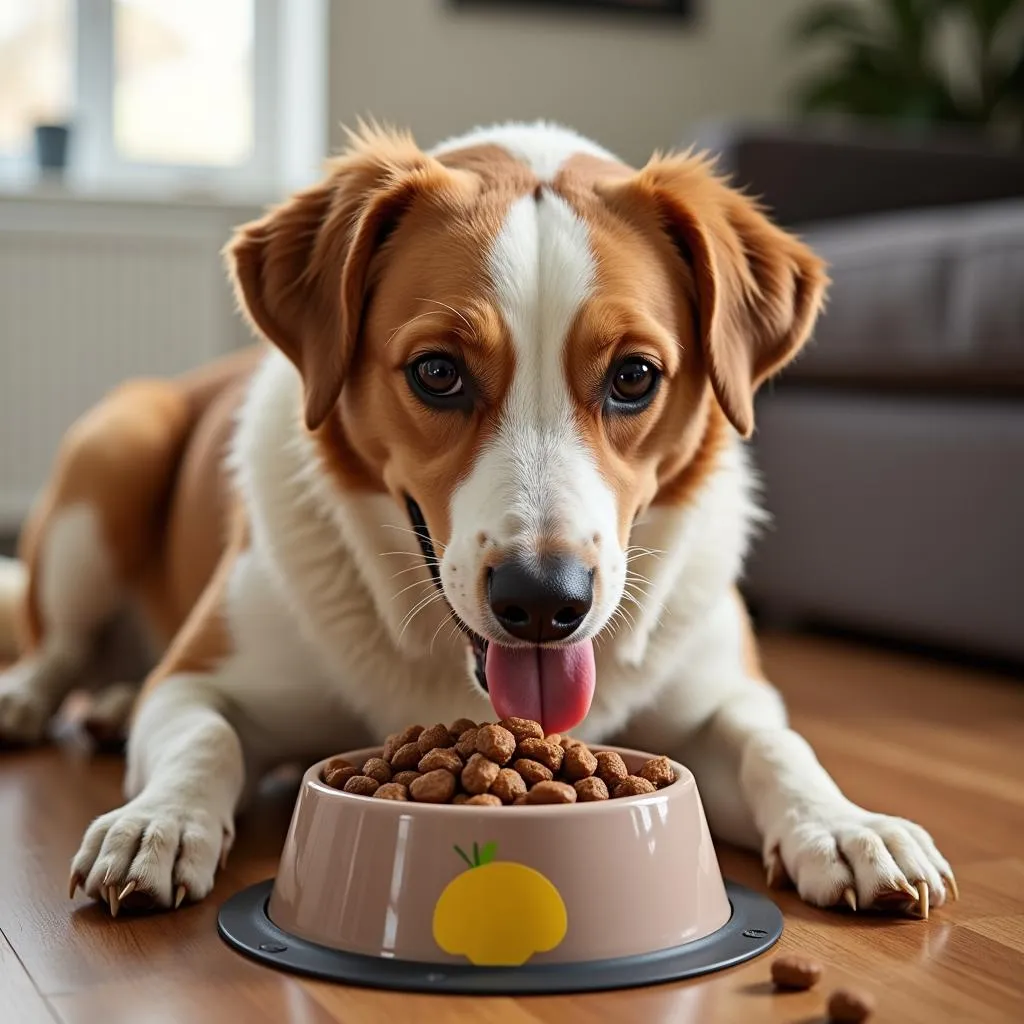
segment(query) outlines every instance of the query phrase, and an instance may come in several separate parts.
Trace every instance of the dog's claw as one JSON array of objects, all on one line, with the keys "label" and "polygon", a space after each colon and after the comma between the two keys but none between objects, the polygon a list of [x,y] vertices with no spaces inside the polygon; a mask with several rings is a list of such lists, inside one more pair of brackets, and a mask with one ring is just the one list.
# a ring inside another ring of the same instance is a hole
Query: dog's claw
[{"label": "dog's claw", "polygon": [[82,882],[82,876],[77,872],[72,872],[69,879],[69,898],[72,899],[74,898],[78,889]]},{"label": "dog's claw", "polygon": [[118,895],[118,900],[122,901],[129,895],[134,892],[137,887],[137,882],[134,880],[130,880],[124,887]]},{"label": "dog's claw", "polygon": [[960,897],[958,886],[954,876],[951,873],[947,875],[943,875],[943,879],[947,886],[954,901],[958,901]]},{"label": "dog's claw", "polygon": [[843,899],[853,912],[857,912],[858,908],[856,893],[852,888],[848,887],[843,890]]},{"label": "dog's claw", "polygon": [[785,870],[777,847],[768,854],[765,865],[766,873],[766,884],[769,889],[782,889],[785,878]]},{"label": "dog's claw", "polygon": [[920,918],[928,921],[930,909],[930,895],[928,885],[924,880],[917,883],[917,901]]},{"label": "dog's claw", "polygon": [[920,894],[917,888],[916,888],[904,879],[898,882],[898,888],[904,892],[913,902],[917,903],[920,899]]},{"label": "dog's claw", "polygon": [[178,909],[184,900],[186,895],[186,887],[183,885],[179,885],[176,890],[174,902],[174,908]]},{"label": "dog's claw", "polygon": [[120,907],[120,901],[116,886],[111,885],[108,889],[108,901],[112,918],[117,918]]}]

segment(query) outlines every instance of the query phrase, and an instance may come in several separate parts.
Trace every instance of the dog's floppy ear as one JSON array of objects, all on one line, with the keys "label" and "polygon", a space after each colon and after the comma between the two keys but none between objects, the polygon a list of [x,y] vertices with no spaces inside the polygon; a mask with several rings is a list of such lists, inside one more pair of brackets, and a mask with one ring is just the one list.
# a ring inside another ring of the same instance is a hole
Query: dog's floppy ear
[{"label": "dog's floppy ear", "polygon": [[292,360],[302,376],[305,395],[305,421],[311,431],[321,425],[337,402],[359,338],[372,259],[416,196],[426,191],[451,189],[457,175],[420,151],[410,136],[369,126],[350,136],[350,150],[330,163],[325,180],[296,195],[260,219],[239,229],[225,251],[239,301],[255,328]]},{"label": "dog's floppy ear", "polygon": [[750,437],[754,426],[753,397],[760,384],[792,359],[809,337],[821,307],[828,281],[824,263],[801,241],[771,223],[754,200],[734,190],[716,176],[706,160],[686,155],[653,158],[636,177],[601,189],[608,201],[627,200],[635,211],[636,200],[654,208],[661,224],[693,271],[701,345],[716,399],[741,436]]}]

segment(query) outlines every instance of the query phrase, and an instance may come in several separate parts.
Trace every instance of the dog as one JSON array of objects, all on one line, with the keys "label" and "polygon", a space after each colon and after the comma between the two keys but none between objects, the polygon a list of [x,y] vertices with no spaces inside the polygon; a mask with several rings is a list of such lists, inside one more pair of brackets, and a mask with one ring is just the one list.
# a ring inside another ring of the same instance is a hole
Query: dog
[{"label": "dog", "polygon": [[0,737],[36,741],[85,665],[98,630],[125,606],[139,610],[160,655],[135,701],[127,746],[126,803],[91,823],[71,866],[71,884],[117,913],[122,903],[168,908],[207,897],[235,836],[235,813],[270,769],[366,745],[411,723],[524,716],[591,742],[609,741],[673,756],[693,769],[714,835],[761,852],[771,885],[789,881],[809,904],[927,911],[956,893],[952,869],[921,826],[858,807],[844,796],[788,721],[781,698],[763,676],[737,581],[760,512],[748,453],[757,388],[796,355],[810,335],[828,284],[823,262],[694,154],[656,155],[638,171],[583,137],[559,126],[512,124],[474,132],[424,152],[407,133],[364,124],[317,184],[239,230],[225,251],[241,308],[260,338],[253,348],[179,379],[134,381],[118,389],[67,432],[51,479],[25,526],[19,562],[4,566],[5,620],[20,618],[24,653],[0,679]]}]

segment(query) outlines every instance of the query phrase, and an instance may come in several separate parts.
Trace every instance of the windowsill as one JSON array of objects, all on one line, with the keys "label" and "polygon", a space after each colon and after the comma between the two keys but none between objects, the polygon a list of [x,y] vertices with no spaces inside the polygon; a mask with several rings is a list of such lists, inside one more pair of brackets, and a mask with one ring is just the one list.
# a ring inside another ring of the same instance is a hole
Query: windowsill
[{"label": "windowsill", "polygon": [[255,190],[191,187],[174,190],[142,184],[113,186],[86,185],[71,179],[32,179],[27,181],[0,180],[0,201],[16,201],[58,203],[87,203],[188,208],[263,207],[279,199],[264,190]]}]

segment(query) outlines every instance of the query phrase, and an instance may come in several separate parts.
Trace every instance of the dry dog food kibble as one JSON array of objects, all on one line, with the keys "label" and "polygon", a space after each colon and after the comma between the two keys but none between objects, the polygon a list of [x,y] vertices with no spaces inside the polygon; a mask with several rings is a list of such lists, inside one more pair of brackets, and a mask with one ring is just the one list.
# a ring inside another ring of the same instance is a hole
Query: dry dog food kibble
[{"label": "dry dog food kibble", "polygon": [[639,777],[645,779],[657,788],[663,787],[674,781],[674,772],[667,757],[662,756],[651,759],[644,764],[638,773]]},{"label": "dry dog food kibble", "polygon": [[552,771],[539,762],[525,758],[521,758],[513,762],[512,768],[519,773],[528,787],[543,781],[550,781],[554,778]]},{"label": "dry dog food kibble", "polygon": [[565,749],[562,765],[562,773],[566,779],[572,782],[576,782],[593,775],[597,767],[597,758],[583,743]]},{"label": "dry dog food kibble", "polygon": [[498,797],[502,803],[511,804],[520,796],[525,796],[527,789],[527,784],[521,775],[512,768],[502,768],[490,788],[489,793]]},{"label": "dry dog food kibble", "polygon": [[624,761],[618,753],[610,751],[601,751],[596,753],[597,767],[595,773],[606,785],[611,792],[618,783],[625,779],[629,773]]},{"label": "dry dog food kibble", "polygon": [[448,726],[439,723],[426,728],[415,725],[387,737],[380,757],[369,757],[360,768],[340,756],[331,759],[323,766],[322,779],[328,785],[351,794],[385,800],[486,807],[586,803],[653,793],[676,781],[671,762],[665,757],[653,757],[631,773],[619,753],[591,750],[586,744],[567,735],[545,734],[538,722],[510,717],[499,723],[479,723],[461,717]]},{"label": "dry dog food kibble", "polygon": [[516,747],[517,742],[515,736],[509,731],[499,725],[488,725],[480,728],[476,734],[476,751],[499,765],[504,765],[511,759]]},{"label": "dry dog food kibble", "polygon": [[441,768],[445,769],[453,773],[461,772],[463,765],[463,761],[458,752],[453,748],[435,748],[423,756],[419,762],[417,770],[421,773],[426,773]]},{"label": "dry dog food kibble", "polygon": [[575,803],[578,798],[575,789],[566,783],[553,781],[545,781],[537,784],[527,792],[525,800],[527,804],[542,804]]},{"label": "dry dog food kibble", "polygon": [[522,741],[518,746],[516,753],[517,757],[530,759],[540,763],[554,773],[560,769],[565,753],[559,744],[545,739],[529,738]]},{"label": "dry dog food kibble", "polygon": [[383,784],[391,781],[392,777],[392,770],[386,761],[381,758],[370,758],[364,763],[361,774],[375,779],[378,783]]},{"label": "dry dog food kibble", "polygon": [[819,963],[803,956],[792,954],[777,956],[771,964],[771,977],[777,988],[798,991],[809,990],[820,980],[822,973],[822,968]]},{"label": "dry dog food kibble", "polygon": [[451,740],[448,728],[442,724],[437,724],[425,730],[418,736],[417,743],[421,757],[436,748],[450,746]]},{"label": "dry dog food kibble", "polygon": [[471,727],[464,731],[459,737],[454,747],[463,758],[468,760],[476,750],[476,739],[478,731],[478,727]]},{"label": "dry dog food kibble", "polygon": [[420,759],[423,755],[420,750],[417,742],[411,741],[404,744],[396,750],[391,759],[390,766],[395,770],[400,771],[412,769],[416,769]]},{"label": "dry dog food kibble", "polygon": [[479,806],[502,806],[502,801],[496,796],[489,793],[484,793],[469,797],[466,801],[466,805]]},{"label": "dry dog food kibble", "polygon": [[474,795],[486,793],[497,779],[500,772],[500,766],[481,753],[477,752],[473,754],[461,772],[461,780],[463,788],[466,792]]},{"label": "dry dog food kibble", "polygon": [[393,782],[381,784],[372,795],[376,799],[398,800],[403,801],[408,800],[408,791],[407,786]]},{"label": "dry dog food kibble", "polygon": [[402,731],[388,737],[384,747],[383,755],[383,759],[390,763],[395,752],[400,748],[406,744],[415,742],[423,730],[423,726],[415,725],[409,727]]},{"label": "dry dog food kibble", "polygon": [[610,796],[606,784],[599,778],[593,776],[576,781],[574,785],[578,802],[588,802],[608,800]]},{"label": "dry dog food kibble", "polygon": [[513,735],[517,744],[528,738],[543,739],[545,734],[538,722],[514,717],[502,720],[499,724]]},{"label": "dry dog food kibble", "polygon": [[344,791],[363,796],[373,796],[379,786],[378,781],[368,776],[356,775],[348,778],[344,785]]},{"label": "dry dog food kibble", "polygon": [[648,794],[656,792],[657,787],[646,779],[638,776],[629,775],[617,784],[613,792],[615,798],[620,798],[637,795]]},{"label": "dry dog food kibble", "polygon": [[830,994],[827,1005],[828,1019],[836,1024],[859,1024],[869,1018],[875,1009],[875,1001],[869,994],[848,989],[838,989]]},{"label": "dry dog food kibble", "polygon": [[345,782],[351,777],[360,774],[358,769],[345,759],[337,757],[327,763],[323,771],[323,778],[326,783],[334,788],[343,788]]},{"label": "dry dog food kibble", "polygon": [[409,793],[415,801],[427,803],[446,803],[450,801],[455,791],[456,784],[454,774],[444,769],[437,769],[423,775],[412,783],[409,788]]}]

